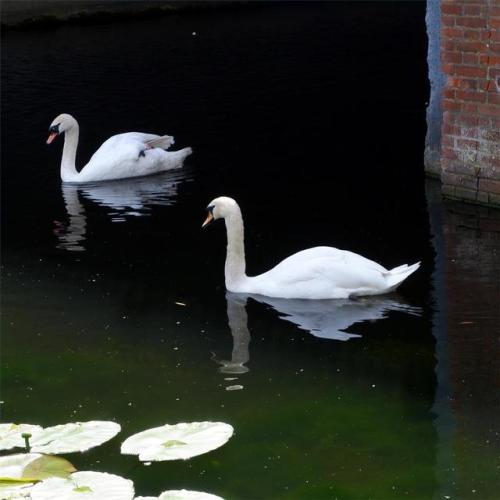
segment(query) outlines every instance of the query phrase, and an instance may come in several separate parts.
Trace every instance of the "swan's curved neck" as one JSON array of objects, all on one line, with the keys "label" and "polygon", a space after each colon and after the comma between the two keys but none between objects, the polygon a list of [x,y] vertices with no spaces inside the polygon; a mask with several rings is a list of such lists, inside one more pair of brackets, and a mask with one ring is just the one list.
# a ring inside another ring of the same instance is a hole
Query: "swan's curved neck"
[{"label": "swan's curved neck", "polygon": [[74,125],[65,132],[64,145],[60,171],[62,182],[73,182],[77,180],[79,174],[76,168],[75,164],[79,133],[79,127],[75,119]]},{"label": "swan's curved neck", "polygon": [[225,266],[225,279],[227,291],[239,291],[239,287],[247,277],[245,273],[246,268],[244,244],[244,227],[241,212],[239,208],[225,218],[227,234],[227,250]]}]

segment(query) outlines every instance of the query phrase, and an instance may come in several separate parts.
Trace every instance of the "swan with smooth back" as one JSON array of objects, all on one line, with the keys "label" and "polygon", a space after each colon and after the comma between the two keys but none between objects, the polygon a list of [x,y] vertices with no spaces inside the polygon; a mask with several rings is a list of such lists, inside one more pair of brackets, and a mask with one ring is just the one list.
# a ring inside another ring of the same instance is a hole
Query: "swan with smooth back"
[{"label": "swan with smooth back", "polygon": [[80,183],[122,179],[150,175],[165,171],[182,167],[185,158],[192,153],[192,149],[187,147],[177,151],[166,151],[174,142],[174,138],[167,135],[161,136],[153,134],[134,132],[122,133],[111,137],[105,141],[81,170],[77,171],[75,163],[79,134],[79,125],[75,118],[68,114],[62,114],[55,118],[49,128],[49,136],[46,143],[50,145],[58,135],[64,134],[64,144],[60,170],[62,182],[75,183]]},{"label": "swan with smooth back", "polygon": [[224,219],[227,233],[227,249],[225,265],[225,285],[229,292],[259,294],[271,297],[294,299],[342,299],[359,296],[377,295],[392,292],[411,274],[419,268],[420,262],[410,265],[405,264],[389,270],[377,263],[352,252],[324,246],[310,248],[294,254],[287,258],[265,273],[252,277],[246,275],[246,267],[244,243],[244,228],[242,214],[240,208],[234,199],[223,196],[212,200],[207,207],[208,215],[202,227],[207,227],[213,220]]}]

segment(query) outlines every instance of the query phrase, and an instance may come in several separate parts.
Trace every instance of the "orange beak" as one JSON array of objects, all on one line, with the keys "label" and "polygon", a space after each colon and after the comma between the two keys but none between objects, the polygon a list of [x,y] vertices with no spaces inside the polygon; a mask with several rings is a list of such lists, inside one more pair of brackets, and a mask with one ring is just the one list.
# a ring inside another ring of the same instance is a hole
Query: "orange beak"
[{"label": "orange beak", "polygon": [[202,229],[203,228],[210,224],[214,219],[214,218],[211,212],[209,212],[207,216],[207,217],[202,225]]},{"label": "orange beak", "polygon": [[51,132],[46,142],[46,144],[51,144],[53,141],[58,135],[57,133],[53,132]]}]

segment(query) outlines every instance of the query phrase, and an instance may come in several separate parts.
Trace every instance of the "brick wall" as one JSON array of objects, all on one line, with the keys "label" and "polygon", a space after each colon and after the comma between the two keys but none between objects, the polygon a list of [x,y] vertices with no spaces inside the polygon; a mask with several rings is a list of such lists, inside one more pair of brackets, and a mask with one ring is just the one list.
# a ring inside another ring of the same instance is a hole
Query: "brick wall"
[{"label": "brick wall", "polygon": [[442,105],[443,109],[441,157],[441,178],[443,185],[443,192],[446,196],[473,202],[500,206],[500,3],[495,0],[441,0],[441,59],[445,82]]}]

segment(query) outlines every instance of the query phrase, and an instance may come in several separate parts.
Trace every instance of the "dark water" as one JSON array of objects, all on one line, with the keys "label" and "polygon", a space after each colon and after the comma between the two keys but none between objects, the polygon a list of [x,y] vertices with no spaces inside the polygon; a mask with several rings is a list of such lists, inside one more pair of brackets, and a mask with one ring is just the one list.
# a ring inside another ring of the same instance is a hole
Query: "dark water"
[{"label": "dark water", "polygon": [[[189,13],[133,22],[5,33],[2,52],[2,420],[50,425],[78,420],[111,419],[122,424],[122,433],[108,444],[84,454],[68,456],[79,469],[113,472],[134,480],[137,494],[157,495],[165,489],[184,488],[210,492],[228,499],[497,498],[500,484],[498,331],[500,320],[500,217],[497,212],[442,203],[434,185],[425,189],[422,160],[426,98],[424,3],[271,4]],[[225,294],[223,274],[225,239],[223,224],[201,232],[205,204],[221,193],[238,199],[245,215],[248,273],[261,273],[294,251],[321,244],[354,250],[389,267],[422,260],[422,267],[394,295],[351,302],[269,301]],[[81,187],[61,186],[58,170],[62,144],[45,147],[46,131],[53,118],[63,111],[75,115],[81,127],[78,161],[82,166],[102,140],[118,132],[134,130],[175,134],[177,147],[192,146],[195,151],[182,172],[147,179]],[[217,419],[234,425],[235,435],[223,449],[186,461],[139,466],[135,457],[119,455],[120,440],[139,430],[168,423]]]}]

